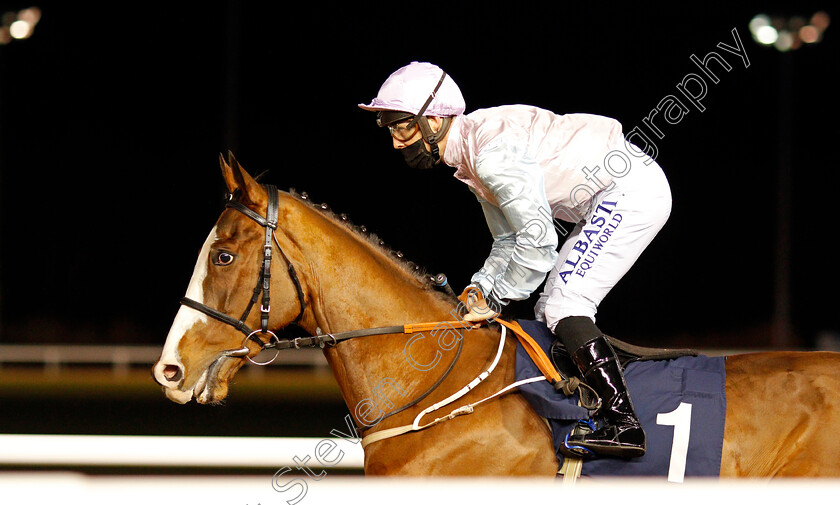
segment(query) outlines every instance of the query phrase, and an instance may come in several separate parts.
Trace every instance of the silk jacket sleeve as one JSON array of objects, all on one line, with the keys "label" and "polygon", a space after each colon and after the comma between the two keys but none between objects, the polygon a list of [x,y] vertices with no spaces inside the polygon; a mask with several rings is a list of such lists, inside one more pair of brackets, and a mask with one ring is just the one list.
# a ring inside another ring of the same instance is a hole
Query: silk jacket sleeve
[{"label": "silk jacket sleeve", "polygon": [[516,234],[511,228],[500,209],[491,204],[475,193],[483,211],[489,229],[493,238],[493,244],[489,255],[481,269],[471,277],[471,282],[479,287],[482,293],[488,295],[493,292],[494,279],[504,273],[510,260],[515,246]]},{"label": "silk jacket sleeve", "polygon": [[545,192],[542,169],[527,154],[526,146],[515,139],[500,137],[487,144],[478,154],[476,166],[476,173],[483,186],[495,197],[498,207],[482,200],[485,216],[494,239],[494,244],[490,256],[485,263],[484,268],[473,276],[472,281],[480,286],[483,293],[499,301],[527,299],[530,295],[543,281],[556,262],[558,238],[551,219],[551,213]]}]

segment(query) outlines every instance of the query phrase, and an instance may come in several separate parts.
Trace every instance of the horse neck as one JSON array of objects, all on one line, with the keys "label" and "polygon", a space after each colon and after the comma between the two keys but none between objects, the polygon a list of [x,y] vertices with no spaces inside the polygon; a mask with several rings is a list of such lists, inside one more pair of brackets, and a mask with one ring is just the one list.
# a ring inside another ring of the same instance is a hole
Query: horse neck
[{"label": "horse neck", "polygon": [[[325,334],[367,328],[425,322],[454,320],[457,315],[455,301],[446,299],[404,267],[386,251],[331,219],[308,207],[302,215],[300,234],[296,241],[308,267],[306,284],[310,294],[312,313],[303,323],[304,329],[312,333],[320,329]],[[405,349],[409,336],[400,334],[356,338],[324,351],[351,412],[362,400],[372,397],[383,383],[390,384],[394,403],[404,403],[400,396],[411,399],[418,389],[435,380],[445,365],[430,373],[420,373],[407,362]],[[411,347],[412,356],[425,363],[432,361],[437,351],[437,335],[430,335],[425,341]],[[455,355],[453,351],[441,360],[445,364]]]},{"label": "horse neck", "polygon": [[315,327],[303,327],[308,331],[338,332],[364,328],[453,319],[456,305],[454,300],[447,299],[410,271],[387,251],[333,219],[306,206],[306,212],[301,214],[300,227],[303,231],[295,239],[307,268],[307,286],[313,312],[307,322]]}]

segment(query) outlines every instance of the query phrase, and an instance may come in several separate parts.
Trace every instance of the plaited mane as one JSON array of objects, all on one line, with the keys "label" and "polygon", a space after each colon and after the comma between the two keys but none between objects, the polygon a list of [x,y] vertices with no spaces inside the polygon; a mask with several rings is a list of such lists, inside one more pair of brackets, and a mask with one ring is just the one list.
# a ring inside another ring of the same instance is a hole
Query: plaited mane
[{"label": "plaited mane", "polygon": [[363,225],[359,226],[352,223],[346,213],[335,213],[327,203],[314,203],[306,192],[298,192],[293,188],[288,192],[298,200],[306,204],[317,212],[361,238],[374,247],[394,259],[396,264],[415,278],[424,286],[445,295],[450,301],[454,301],[451,296],[436,289],[435,275],[428,273],[425,269],[413,262],[406,259],[401,251],[396,251],[391,248],[380,238]]}]

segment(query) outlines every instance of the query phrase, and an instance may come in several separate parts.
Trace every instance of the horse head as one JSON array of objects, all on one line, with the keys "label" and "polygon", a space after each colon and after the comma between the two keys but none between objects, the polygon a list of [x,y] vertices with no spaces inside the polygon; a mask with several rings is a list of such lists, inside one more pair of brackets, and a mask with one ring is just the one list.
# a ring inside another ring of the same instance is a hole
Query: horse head
[{"label": "horse head", "polygon": [[[261,186],[230,154],[227,162],[220,156],[221,169],[228,191],[228,204],[204,242],[185,296],[169,332],[160,358],[153,367],[153,376],[171,400],[184,404],[194,398],[200,403],[213,403],[222,400],[227,394],[229,381],[243,364],[277,339],[271,329],[276,330],[301,319],[306,305],[304,289],[288,255],[296,256],[294,246],[281,231],[283,219],[288,218],[288,195],[282,196],[274,188]],[[233,288],[256,285],[254,290]]]}]

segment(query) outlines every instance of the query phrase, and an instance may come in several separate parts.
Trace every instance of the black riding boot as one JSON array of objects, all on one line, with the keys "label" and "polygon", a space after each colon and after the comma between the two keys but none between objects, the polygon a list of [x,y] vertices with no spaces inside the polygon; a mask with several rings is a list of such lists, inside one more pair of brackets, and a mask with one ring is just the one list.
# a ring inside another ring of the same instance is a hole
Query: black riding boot
[{"label": "black riding boot", "polygon": [[618,359],[607,339],[588,317],[570,317],[560,321],[555,330],[556,334],[571,352],[572,360],[580,371],[585,382],[597,392],[603,403],[596,414],[601,416],[605,424],[595,431],[584,435],[569,437],[568,444],[580,446],[599,456],[625,458],[632,458],[644,455],[646,448],[646,440],[644,431],[635,413]]}]

